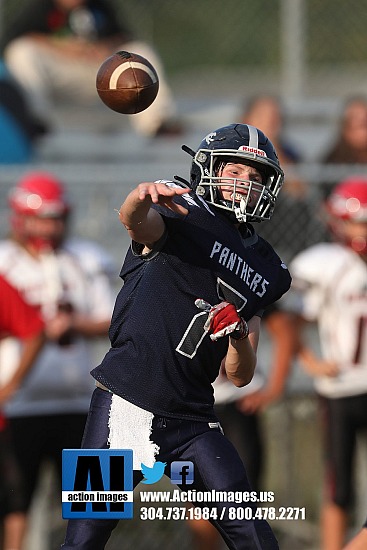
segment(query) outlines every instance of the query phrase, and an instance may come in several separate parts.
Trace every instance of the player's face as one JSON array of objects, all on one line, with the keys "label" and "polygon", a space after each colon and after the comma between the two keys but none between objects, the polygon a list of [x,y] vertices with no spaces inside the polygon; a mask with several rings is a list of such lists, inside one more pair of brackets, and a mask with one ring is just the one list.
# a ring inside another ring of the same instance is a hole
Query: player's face
[{"label": "player's face", "polygon": [[[218,186],[224,199],[229,201],[240,202],[243,197],[247,196],[249,187],[249,182],[253,182],[261,184],[263,183],[263,176],[256,168],[242,163],[228,162],[222,169],[218,175],[221,179],[221,185]],[[225,185],[225,179],[228,178],[228,186]],[[255,195],[252,200],[256,200]]]},{"label": "player's face", "polygon": [[62,241],[64,237],[66,229],[66,219],[64,216],[56,217],[48,217],[26,216],[24,220],[24,233],[29,240],[37,241],[44,244],[44,247],[56,248]]},{"label": "player's face", "polygon": [[344,130],[344,134],[347,141],[356,150],[365,149],[367,141],[367,107],[364,102],[356,101],[350,105],[345,114]]}]

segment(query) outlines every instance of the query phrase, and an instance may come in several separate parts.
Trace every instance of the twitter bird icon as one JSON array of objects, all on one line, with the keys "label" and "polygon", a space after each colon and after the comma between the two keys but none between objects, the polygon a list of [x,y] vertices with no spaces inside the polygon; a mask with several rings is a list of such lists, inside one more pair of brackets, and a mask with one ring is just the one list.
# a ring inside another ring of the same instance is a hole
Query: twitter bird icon
[{"label": "twitter bird icon", "polygon": [[152,467],[149,467],[141,463],[141,470],[144,476],[142,483],[149,484],[153,484],[159,481],[163,477],[165,467],[167,463],[159,461],[154,463]]}]

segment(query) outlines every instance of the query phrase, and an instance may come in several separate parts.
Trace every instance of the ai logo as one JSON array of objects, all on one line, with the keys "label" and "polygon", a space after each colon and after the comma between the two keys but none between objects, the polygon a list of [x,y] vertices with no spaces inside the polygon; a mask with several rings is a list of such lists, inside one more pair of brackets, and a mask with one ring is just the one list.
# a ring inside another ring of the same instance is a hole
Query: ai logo
[{"label": "ai logo", "polygon": [[171,473],[170,478],[172,484],[183,485],[188,485],[194,483],[194,464],[190,461],[175,461],[171,463]]},{"label": "ai logo", "polygon": [[65,449],[62,454],[62,514],[64,519],[129,519],[133,517],[133,450],[107,449],[102,450],[90,449]]}]

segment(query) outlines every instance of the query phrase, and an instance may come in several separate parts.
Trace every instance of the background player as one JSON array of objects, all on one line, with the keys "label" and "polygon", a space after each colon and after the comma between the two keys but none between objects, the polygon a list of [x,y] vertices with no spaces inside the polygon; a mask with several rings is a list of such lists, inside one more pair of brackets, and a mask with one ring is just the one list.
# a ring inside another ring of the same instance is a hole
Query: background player
[{"label": "background player", "polygon": [[[79,447],[90,399],[93,388],[89,374],[91,362],[91,350],[89,344],[93,338],[107,335],[112,309],[112,293],[108,272],[112,267],[109,257],[96,244],[76,239],[66,238],[71,209],[63,184],[52,174],[45,172],[29,172],[24,175],[10,193],[11,223],[11,237],[0,242],[0,274],[11,284],[16,287],[27,302],[38,308],[46,325],[49,338],[36,360],[32,370],[22,383],[15,394],[5,403],[5,411],[8,418],[16,455],[25,482],[25,511],[29,509],[42,465],[47,458],[55,465],[61,481],[61,452],[63,448]],[[19,360],[18,340],[10,337],[0,341],[0,361],[8,369],[4,374],[4,381],[11,376],[12,369]],[[55,503],[59,503],[59,498],[55,496]]]},{"label": "background player", "polygon": [[[195,467],[194,483],[189,488],[201,490],[250,490],[244,467],[234,447],[223,435],[213,408],[213,383],[222,364],[228,378],[237,386],[248,385],[254,373],[262,309],[277,300],[290,286],[290,277],[286,267],[268,244],[257,235],[249,222],[270,219],[284,176],[272,144],[261,131],[248,125],[233,124],[207,134],[196,153],[185,147],[193,156],[190,178],[190,188],[164,181],[142,183],[130,193],[121,207],[119,217],[133,240],[120,275],[125,282],[117,298],[110,330],[111,348],[99,366],[92,371],[98,387],[93,394],[83,448],[133,448],[136,483],[141,480],[141,463],[151,466],[156,459],[169,464],[178,459],[193,461]],[[277,549],[278,545],[269,525],[263,520],[237,521],[224,516],[212,520],[230,549]],[[64,549],[103,549],[117,521],[113,520],[91,520],[69,520]],[[219,511],[224,503],[211,503]]]},{"label": "background player", "polygon": [[[14,373],[5,385],[0,385],[0,407],[13,395],[32,366],[43,344],[43,322],[37,310],[26,303],[18,292],[0,276],[0,339],[10,335],[18,338],[21,342],[21,351],[18,364]],[[6,418],[0,408],[0,519],[2,523],[2,535],[1,547],[5,550],[20,550],[26,525],[26,517],[23,511],[23,491],[21,475],[17,465],[17,461],[13,451],[11,437],[7,424]],[[4,365],[0,364],[0,374]]]},{"label": "background player", "polygon": [[326,460],[321,521],[323,550],[341,550],[345,539],[349,509],[352,503],[353,464],[357,434],[367,427],[367,300],[367,179],[353,177],[342,182],[335,187],[328,198],[326,204],[329,226],[336,242],[318,244],[302,252],[293,259],[290,267],[294,282],[294,290],[299,294],[302,318],[310,321],[316,320],[318,324],[322,354],[322,359],[304,341],[299,355],[307,370],[316,377],[315,383],[316,391],[321,397]]}]

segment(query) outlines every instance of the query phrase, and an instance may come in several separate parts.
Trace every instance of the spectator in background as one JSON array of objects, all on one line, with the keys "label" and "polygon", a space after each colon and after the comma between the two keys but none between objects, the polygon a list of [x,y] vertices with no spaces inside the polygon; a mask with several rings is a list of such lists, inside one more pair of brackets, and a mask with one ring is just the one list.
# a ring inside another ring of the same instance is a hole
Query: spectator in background
[{"label": "spectator in background", "polygon": [[[25,513],[29,509],[42,465],[46,458],[51,459],[61,480],[61,457],[63,448],[77,448],[80,444],[93,387],[89,374],[92,360],[88,342],[97,337],[107,336],[113,304],[112,291],[107,273],[111,270],[110,259],[96,244],[66,237],[71,207],[67,199],[63,185],[54,175],[42,172],[31,172],[24,175],[10,193],[11,221],[11,237],[0,242],[0,274],[21,293],[25,301],[38,308],[46,325],[47,341],[37,358],[31,371],[18,388],[17,392],[6,401],[4,410],[8,420],[15,453],[25,484]],[[6,379],[11,377],[13,364],[18,364],[18,340],[10,337],[0,341],[0,364],[7,367]],[[59,503],[59,497],[55,495],[55,503]]]},{"label": "spectator in background", "polygon": [[[266,382],[259,365],[250,384],[242,388],[237,388],[221,373],[214,383],[215,410],[225,434],[234,445],[238,451],[246,469],[252,489],[256,491],[261,491],[260,479],[262,473],[264,452],[260,421],[260,414],[266,407],[282,398],[287,380],[295,353],[295,327],[289,315],[280,308],[278,304],[274,304],[266,308],[262,319],[272,342],[272,364]],[[195,549],[200,550],[219,550],[221,546],[221,539],[217,531],[207,520],[193,520],[188,523],[191,530]]]},{"label": "spectator in background", "polygon": [[30,111],[30,107],[19,85],[10,74],[3,61],[0,60],[0,140],[1,144],[0,151],[0,164],[13,164],[24,163],[32,161],[34,154],[34,147],[37,139],[45,133],[47,129],[39,122],[34,118]]},{"label": "spectator in background", "polygon": [[260,95],[248,100],[240,116],[240,120],[261,129],[275,145],[282,166],[285,174],[284,192],[279,199],[274,215],[275,225],[263,224],[259,229],[259,233],[274,246],[279,247],[279,243],[284,242],[283,235],[290,232],[299,236],[286,246],[283,251],[280,247],[282,255],[287,261],[296,253],[309,244],[308,239],[313,233],[314,216],[309,210],[309,203],[307,199],[309,190],[304,182],[297,173],[297,165],[301,160],[300,155],[284,136],[285,121],[283,108],[281,102],[275,95]]},{"label": "spectator in background", "polygon": [[261,95],[253,98],[246,102],[243,111],[240,115],[240,122],[250,124],[261,129],[267,135],[274,145],[278,153],[279,160],[285,172],[285,179],[284,190],[288,193],[296,197],[304,196],[305,191],[304,184],[292,169],[292,165],[294,165],[301,161],[301,157],[294,147],[287,141],[284,135],[284,128],[285,122],[283,108],[281,102],[276,96],[270,95]]},{"label": "spectator in background", "polygon": [[339,133],[335,142],[322,160],[326,163],[345,164],[367,164],[367,99],[361,96],[348,99],[344,107],[342,115]]},{"label": "spectator in background", "polygon": [[[18,338],[22,344],[20,357],[15,371],[6,384],[1,384],[1,375],[4,365],[0,363],[0,407],[13,395],[32,366],[43,344],[43,322],[37,309],[25,303],[19,293],[0,276],[0,339],[10,335]],[[23,493],[21,476],[13,450],[11,438],[7,424],[6,418],[0,408],[0,520],[2,524],[0,545],[3,550],[20,550],[26,525],[26,517],[23,511]]]},{"label": "spectator in background", "polygon": [[[330,149],[321,160],[324,164],[333,164],[337,165],[348,164],[367,164],[367,98],[360,96],[354,96],[346,100],[342,113],[339,130],[335,141],[332,145]],[[322,183],[322,189],[325,199],[337,181],[333,178],[328,181]]]},{"label": "spectator in background", "polygon": [[11,72],[23,88],[31,101],[35,112],[39,116],[48,120],[51,115],[50,100],[62,97],[85,103],[94,101],[97,97],[95,82],[97,72],[102,62],[116,51],[125,50],[140,54],[151,62],[157,71],[160,82],[159,92],[155,101],[148,109],[129,118],[137,132],[149,136],[153,136],[176,133],[180,130],[178,123],[174,121],[175,107],[171,92],[167,84],[161,61],[150,45],[135,38],[126,21],[121,23],[120,12],[116,13],[111,4],[104,0],[29,0],[21,10],[5,31],[2,43],[5,59]]},{"label": "spectator in background", "polygon": [[300,358],[307,371],[315,377],[315,388],[319,396],[323,421],[325,466],[322,509],[321,514],[321,550],[341,550],[345,541],[350,509],[353,502],[353,469],[357,435],[367,428],[367,324],[367,178],[352,177],[336,185],[326,201],[329,224],[335,242],[319,243],[298,254],[289,265],[293,278],[293,291],[299,299],[298,321],[317,321],[322,353],[322,359],[306,342],[300,333]]}]

